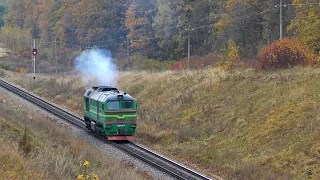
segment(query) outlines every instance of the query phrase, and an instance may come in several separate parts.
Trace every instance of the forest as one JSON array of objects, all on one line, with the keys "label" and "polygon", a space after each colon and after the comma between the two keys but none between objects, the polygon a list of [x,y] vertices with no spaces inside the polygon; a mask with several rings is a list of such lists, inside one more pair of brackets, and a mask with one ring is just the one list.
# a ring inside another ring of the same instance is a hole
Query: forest
[{"label": "forest", "polygon": [[55,48],[58,48],[59,64],[72,64],[72,60],[77,53],[87,48],[102,48],[110,50],[115,58],[124,59],[137,56],[158,61],[178,61],[188,58],[188,37],[190,41],[190,53],[192,57],[202,57],[210,55],[217,57],[214,61],[225,61],[234,56],[244,62],[254,63],[258,57],[259,51],[282,38],[296,39],[301,47],[314,55],[313,57],[319,56],[320,50],[320,0],[314,0],[173,0],[65,0],[2,0],[0,8],[1,41],[10,49],[14,49],[17,57],[30,57],[34,39],[36,39],[40,59],[51,61],[55,59]]}]

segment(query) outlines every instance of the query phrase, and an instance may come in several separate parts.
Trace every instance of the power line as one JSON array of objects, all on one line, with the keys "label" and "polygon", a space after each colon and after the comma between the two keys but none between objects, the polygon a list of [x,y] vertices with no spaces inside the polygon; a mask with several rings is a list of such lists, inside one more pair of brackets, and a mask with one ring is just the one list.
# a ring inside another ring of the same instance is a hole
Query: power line
[{"label": "power line", "polygon": [[299,3],[295,4],[285,4],[288,6],[302,6],[315,5],[319,5],[320,7],[320,2],[316,3],[301,3],[297,4]]},{"label": "power line", "polygon": [[266,2],[257,3],[259,4],[254,4],[249,7],[243,8],[244,9],[239,9],[235,11],[230,11],[232,12],[236,12],[241,11],[252,8],[252,7],[256,7],[262,4],[267,3],[268,3],[268,0],[264,1]]},{"label": "power line", "polygon": [[275,10],[277,8],[271,8],[264,10],[260,12],[256,12],[242,16],[237,18],[233,18],[233,20],[240,20],[248,18],[254,16],[261,14],[263,14],[267,12]]},{"label": "power line", "polygon": [[[257,12],[251,13],[241,17],[231,19],[234,21],[245,19],[249,18],[250,17],[255,16],[259,14],[263,14],[270,11],[277,9],[275,8],[269,8],[269,9],[259,12]],[[216,24],[217,23],[209,23],[211,24],[207,24],[197,27],[192,28],[195,30],[207,27],[209,27]],[[228,15],[230,14],[226,14],[224,15]]]},{"label": "power line", "polygon": [[[244,16],[242,16],[238,18],[232,19],[234,20],[238,20],[245,19],[252,16],[260,14],[263,14],[270,11],[275,10],[276,7],[277,9],[279,5],[275,5],[277,6],[274,8],[270,8],[266,10],[257,13],[255,12],[251,13]],[[282,6],[286,7],[287,6],[300,6],[315,5],[319,5],[320,7],[320,2],[318,3],[309,3],[291,4],[283,4]],[[242,11],[256,6],[251,6],[249,7],[240,9],[235,11],[231,11],[230,13],[216,14],[221,16],[224,15],[231,15],[231,13]],[[207,27],[211,25],[213,25],[216,23],[212,23],[204,25],[197,27],[192,29],[199,29],[205,27]],[[210,17],[206,17],[208,18],[205,18],[195,21],[194,22],[206,20],[210,20]],[[258,5],[263,4],[268,2],[269,1],[264,1],[266,2],[262,2],[255,5]]]},{"label": "power line", "polygon": [[[267,1],[263,2],[257,4],[254,4],[249,7],[244,8],[240,9],[233,10],[228,13],[218,14],[213,14],[216,15],[228,15],[228,14],[237,12],[241,11],[255,7],[256,7],[262,4],[267,3],[269,2]],[[207,17],[205,18],[193,21],[190,23],[197,22],[207,20],[214,20],[210,18],[212,17]]]}]

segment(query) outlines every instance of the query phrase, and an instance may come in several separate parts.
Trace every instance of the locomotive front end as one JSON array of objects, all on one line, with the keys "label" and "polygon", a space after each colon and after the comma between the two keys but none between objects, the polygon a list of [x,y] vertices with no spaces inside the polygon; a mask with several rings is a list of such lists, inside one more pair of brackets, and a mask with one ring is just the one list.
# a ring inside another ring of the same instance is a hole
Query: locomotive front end
[{"label": "locomotive front end", "polygon": [[126,94],[122,94],[124,95],[117,95],[117,97],[113,96],[110,96],[106,103],[107,110],[104,111],[106,119],[105,120],[105,129],[107,135],[108,133],[108,140],[130,140],[134,139],[133,135],[135,134],[136,128],[136,106],[137,108],[136,102],[131,97]]}]

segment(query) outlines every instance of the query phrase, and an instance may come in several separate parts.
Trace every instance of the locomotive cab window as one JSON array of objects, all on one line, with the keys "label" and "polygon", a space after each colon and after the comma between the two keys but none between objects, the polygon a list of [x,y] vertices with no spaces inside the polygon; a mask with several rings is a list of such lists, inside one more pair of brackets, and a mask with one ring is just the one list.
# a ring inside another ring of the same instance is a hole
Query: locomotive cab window
[{"label": "locomotive cab window", "polygon": [[119,109],[120,105],[119,107],[119,101],[108,101],[107,105],[108,109]]},{"label": "locomotive cab window", "polygon": [[122,104],[122,108],[125,109],[133,109],[133,102],[131,101],[123,101]]}]

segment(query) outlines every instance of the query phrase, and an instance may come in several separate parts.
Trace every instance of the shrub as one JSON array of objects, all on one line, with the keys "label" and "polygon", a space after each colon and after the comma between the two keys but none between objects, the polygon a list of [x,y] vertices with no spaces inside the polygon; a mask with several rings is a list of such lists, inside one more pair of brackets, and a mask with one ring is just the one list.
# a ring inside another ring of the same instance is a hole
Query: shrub
[{"label": "shrub", "polygon": [[225,62],[225,66],[224,66],[226,70],[234,69],[237,64],[238,64],[240,60],[239,53],[239,48],[234,41],[230,39],[228,43],[228,50],[227,54],[228,56],[228,60],[229,61]]},{"label": "shrub", "polygon": [[179,61],[172,65],[169,69],[170,70],[183,70],[187,69],[187,60],[181,60],[183,61]]},{"label": "shrub", "polygon": [[160,71],[167,70],[173,63],[170,61],[162,61],[162,62],[160,61],[147,59],[145,60],[144,61],[144,62],[140,64],[140,68],[138,69],[143,70]]},{"label": "shrub", "polygon": [[9,70],[10,67],[8,63],[4,62],[0,62],[0,68],[7,70]]},{"label": "shrub", "polygon": [[174,62],[170,61],[160,61],[146,58],[142,56],[131,56],[130,59],[130,65],[128,64],[128,60],[123,59],[123,60],[120,59],[116,60],[116,63],[119,69],[124,70],[138,70],[157,71],[163,71],[168,69]]},{"label": "shrub", "polygon": [[29,136],[28,131],[26,127],[25,128],[21,138],[19,142],[19,149],[22,150],[23,154],[24,152],[26,156],[27,155],[31,152],[33,148],[32,139],[30,135]]},{"label": "shrub", "polygon": [[56,69],[55,64],[50,63],[52,62],[46,61],[40,61],[37,65],[36,63],[37,67],[37,71],[41,73],[50,72],[55,72]]},{"label": "shrub", "polygon": [[297,65],[301,65],[314,64],[313,57],[312,53],[309,52],[302,48],[302,46],[296,41],[298,40],[285,38],[285,39],[280,40],[273,43],[271,45],[264,48],[260,50],[259,55],[260,60],[260,65],[262,69],[284,68],[289,68]]},{"label": "shrub", "polygon": [[16,68],[16,72],[21,73],[26,73],[28,71],[24,68]]},{"label": "shrub", "polygon": [[[218,58],[215,54],[210,54],[202,57],[196,56],[191,56],[190,59],[190,68],[193,69],[203,69],[215,64],[216,62],[217,64]],[[187,64],[187,59],[183,59],[175,63],[170,67],[169,66],[169,70],[183,70],[187,69],[188,63]]]}]

